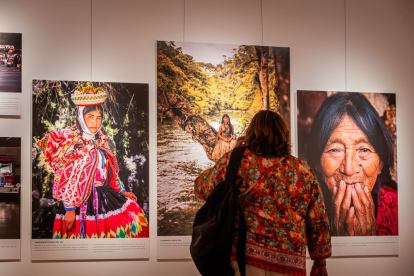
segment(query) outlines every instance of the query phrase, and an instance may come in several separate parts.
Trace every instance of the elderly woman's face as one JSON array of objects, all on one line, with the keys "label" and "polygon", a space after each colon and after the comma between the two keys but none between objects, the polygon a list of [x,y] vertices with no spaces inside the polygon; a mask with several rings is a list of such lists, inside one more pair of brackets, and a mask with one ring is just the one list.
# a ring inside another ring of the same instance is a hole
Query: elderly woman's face
[{"label": "elderly woman's face", "polygon": [[360,128],[354,123],[350,117],[346,115],[342,120],[338,126],[332,133],[327,143],[321,158],[321,171],[325,182],[331,192],[335,186],[339,186],[339,183],[342,179],[348,185],[353,185],[359,182],[361,186],[367,186],[370,192],[372,191],[378,176],[381,172],[383,165],[378,155]]},{"label": "elderly woman's face", "polygon": [[96,133],[101,126],[102,124],[102,116],[100,111],[98,110],[94,110],[89,112],[84,115],[84,120],[87,127],[92,133]]}]

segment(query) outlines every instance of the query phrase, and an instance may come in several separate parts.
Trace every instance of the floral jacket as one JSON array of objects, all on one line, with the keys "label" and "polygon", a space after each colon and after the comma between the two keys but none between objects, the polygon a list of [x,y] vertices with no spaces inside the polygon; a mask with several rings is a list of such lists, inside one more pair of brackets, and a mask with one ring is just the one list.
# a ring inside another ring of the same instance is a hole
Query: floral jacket
[{"label": "floral jacket", "polygon": [[[238,181],[240,196],[246,218],[247,230],[246,263],[264,269],[292,275],[306,275],[306,245],[307,245],[312,259],[322,259],[331,256],[331,239],[328,219],[324,204],[323,195],[317,180],[310,168],[306,163],[292,156],[265,158],[261,157],[246,149],[238,173]],[[204,200],[209,196],[215,185],[224,180],[231,154],[229,151],[212,167],[202,172],[195,181],[195,194]],[[257,181],[256,185],[249,193],[242,195],[246,190]],[[235,237],[233,248],[232,259],[236,260],[235,249],[236,241]],[[236,228],[238,228],[238,220],[236,220]]]},{"label": "floral jacket", "polygon": [[38,142],[47,162],[55,171],[54,176],[53,193],[53,197],[62,201],[66,210],[72,210],[77,208],[88,199],[92,189],[92,185],[95,180],[95,172],[97,168],[98,158],[98,149],[105,153],[110,168],[112,172],[108,181],[110,186],[117,192],[121,193],[126,190],[118,177],[119,168],[114,154],[109,150],[106,137],[102,131],[99,132],[99,139],[85,140],[80,136],[76,126],[66,129],[57,129],[53,131]]}]

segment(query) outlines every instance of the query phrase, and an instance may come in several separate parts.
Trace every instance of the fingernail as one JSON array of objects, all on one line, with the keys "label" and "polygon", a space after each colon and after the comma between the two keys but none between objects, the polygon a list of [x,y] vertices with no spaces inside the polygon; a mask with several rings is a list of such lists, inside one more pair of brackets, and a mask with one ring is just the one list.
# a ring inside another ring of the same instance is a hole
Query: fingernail
[{"label": "fingernail", "polygon": [[367,186],[364,186],[364,191],[367,193],[369,193],[369,190]]},{"label": "fingernail", "polygon": [[360,189],[360,184],[358,183],[356,183],[356,188]]},{"label": "fingernail", "polygon": [[355,195],[356,195],[356,193],[355,189],[352,189],[352,194]]},{"label": "fingernail", "polygon": [[352,207],[354,206],[350,207],[349,211],[350,213],[354,213],[354,207]]},{"label": "fingernail", "polygon": [[336,193],[338,188],[335,186],[333,189],[333,193],[335,194]]},{"label": "fingernail", "polygon": [[343,187],[346,185],[344,181],[340,181],[340,186]]}]

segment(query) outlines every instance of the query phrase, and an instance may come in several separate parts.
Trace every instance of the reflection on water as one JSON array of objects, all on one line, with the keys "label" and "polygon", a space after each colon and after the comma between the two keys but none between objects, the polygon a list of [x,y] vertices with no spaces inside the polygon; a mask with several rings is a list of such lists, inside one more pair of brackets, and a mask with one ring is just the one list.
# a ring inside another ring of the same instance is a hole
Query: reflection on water
[{"label": "reflection on water", "polygon": [[[202,170],[212,166],[215,163],[208,159],[203,148],[199,143],[195,141],[174,122],[166,120],[162,124],[158,121],[157,169],[158,234],[160,236],[178,236],[182,235],[187,236],[191,235],[192,224],[194,217],[196,211],[201,207],[202,203],[194,195],[193,182]],[[253,115],[252,113],[228,112],[231,122],[234,126],[236,136],[241,135]],[[218,129],[223,113],[211,116],[206,116],[205,119],[216,129]]]}]

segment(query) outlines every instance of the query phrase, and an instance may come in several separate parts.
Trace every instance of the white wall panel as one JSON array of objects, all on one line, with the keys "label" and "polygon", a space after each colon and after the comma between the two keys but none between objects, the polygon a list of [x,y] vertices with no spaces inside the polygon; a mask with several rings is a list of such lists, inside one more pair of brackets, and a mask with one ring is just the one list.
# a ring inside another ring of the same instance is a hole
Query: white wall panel
[{"label": "white wall panel", "polygon": [[225,1],[219,0],[212,0],[208,1],[200,0],[185,0],[185,42],[199,42],[210,43],[233,44],[261,45],[262,38],[261,29],[261,19],[260,15],[261,11],[260,0],[229,0]]},{"label": "white wall panel", "polygon": [[[365,91],[370,92],[391,92],[397,94],[398,158],[400,210],[400,257],[330,259],[328,263],[329,275],[414,275],[414,264],[411,260],[414,238],[410,230],[414,228],[413,208],[414,187],[411,183],[414,176],[412,172],[414,131],[412,126],[414,95],[412,87],[414,72],[414,2],[410,0],[345,0],[323,0],[308,1],[296,0],[214,0],[210,1],[196,0],[87,0],[35,0],[1,0],[0,32],[23,32],[23,113],[21,119],[0,119],[1,136],[22,136],[22,247],[21,262],[0,262],[0,275],[46,275],[54,273],[61,275],[108,275],[121,274],[144,275],[198,275],[191,261],[161,262],[156,261],[156,88],[156,40],[167,40],[239,44],[256,44],[291,47],[291,99],[294,112],[296,89]],[[30,259],[31,215],[30,137],[31,117],[31,79],[97,80],[101,81],[150,83],[150,190],[151,260],[129,261],[31,263]],[[296,114],[292,114],[292,126],[296,121]]]},{"label": "white wall panel", "polygon": [[167,1],[142,1],[126,0],[114,1],[107,0],[103,1],[93,1],[93,79],[117,82],[151,82],[150,89],[156,78],[156,40],[177,40],[181,41],[183,36],[184,8],[183,1],[179,0]]}]

